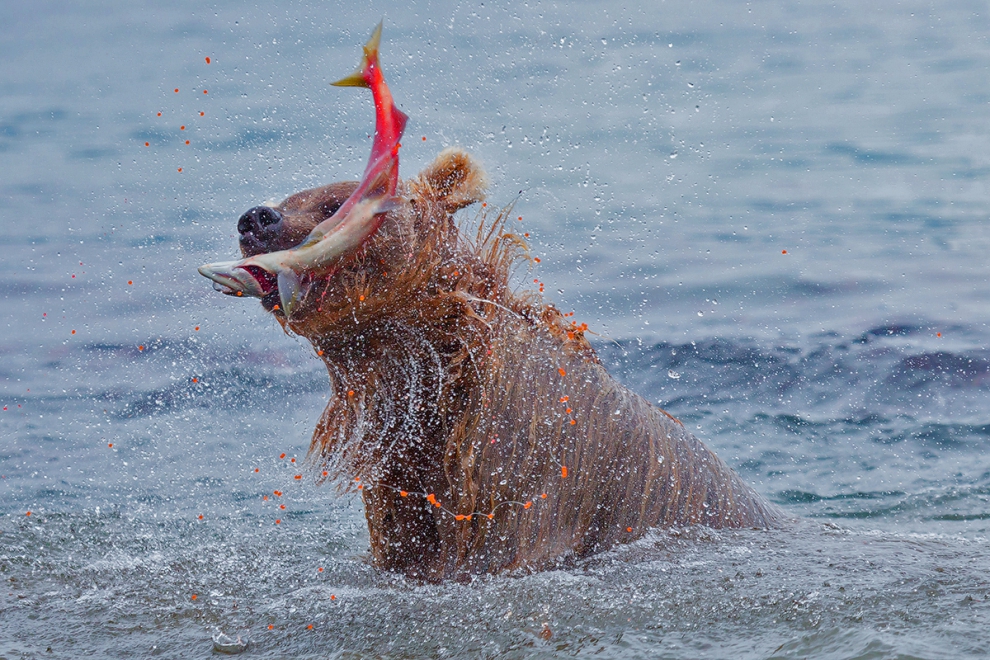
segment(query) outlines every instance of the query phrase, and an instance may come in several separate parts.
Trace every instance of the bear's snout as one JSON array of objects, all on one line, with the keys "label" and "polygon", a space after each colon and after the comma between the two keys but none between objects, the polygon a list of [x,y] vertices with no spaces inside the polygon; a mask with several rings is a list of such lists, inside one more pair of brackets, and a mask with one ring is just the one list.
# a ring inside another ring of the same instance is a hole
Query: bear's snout
[{"label": "bear's snout", "polygon": [[266,206],[257,206],[250,209],[241,216],[237,224],[237,229],[240,235],[240,242],[242,250],[245,254],[256,254],[270,252],[278,240],[283,229],[283,219],[281,214],[274,209]]}]

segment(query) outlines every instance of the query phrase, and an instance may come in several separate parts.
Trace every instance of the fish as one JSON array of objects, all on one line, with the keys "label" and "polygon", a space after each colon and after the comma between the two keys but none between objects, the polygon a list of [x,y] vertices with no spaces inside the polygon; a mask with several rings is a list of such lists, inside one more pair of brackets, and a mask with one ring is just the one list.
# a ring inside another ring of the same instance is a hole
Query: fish
[{"label": "fish", "polygon": [[217,290],[230,295],[264,297],[278,289],[281,310],[289,317],[305,297],[311,283],[320,277],[328,277],[362,246],[380,227],[387,213],[401,207],[402,201],[396,194],[399,178],[399,151],[408,116],[397,108],[381,69],[379,54],[382,26],[380,22],[363,48],[362,58],[355,72],[331,84],[336,86],[369,88],[372,92],[375,110],[375,131],[369,160],[358,186],[334,214],[316,226],[300,244],[290,249],[252,256],[244,259],[204,264],[197,272],[213,281]]}]

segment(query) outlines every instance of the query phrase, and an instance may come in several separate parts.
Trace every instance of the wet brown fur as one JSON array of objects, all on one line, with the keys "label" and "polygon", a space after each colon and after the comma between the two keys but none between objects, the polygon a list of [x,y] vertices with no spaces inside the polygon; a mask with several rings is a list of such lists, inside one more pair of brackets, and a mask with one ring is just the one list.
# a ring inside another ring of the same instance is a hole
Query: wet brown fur
[{"label": "wet brown fur", "polygon": [[[607,374],[582,331],[534,292],[514,292],[508,283],[513,265],[528,258],[525,242],[505,228],[506,212],[480,211],[477,230],[468,235],[451,216],[457,209],[483,199],[484,170],[462,150],[449,149],[400,191],[406,201],[350,263],[328,279],[315,283],[291,320],[274,311],[284,329],[308,338],[327,365],[333,393],[312,437],[309,461],[348,489],[361,485],[375,566],[431,580],[517,569],[540,569],[640,537],[648,528],[702,524],[714,527],[768,527],[781,515],[671,416],[622,386]],[[289,197],[280,207],[286,223],[305,235],[355,184],[335,184]],[[439,507],[424,499],[430,493]]]}]

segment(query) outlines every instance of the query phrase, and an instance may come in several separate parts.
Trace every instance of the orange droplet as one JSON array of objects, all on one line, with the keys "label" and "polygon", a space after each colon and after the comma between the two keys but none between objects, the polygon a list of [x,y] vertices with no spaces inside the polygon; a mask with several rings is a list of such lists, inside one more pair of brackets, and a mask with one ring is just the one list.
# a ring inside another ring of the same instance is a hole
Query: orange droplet
[{"label": "orange droplet", "polygon": [[263,501],[268,501],[268,498],[266,494],[264,497],[263,495]]},{"label": "orange droplet", "polygon": [[177,89],[176,87],[174,90],[175,93],[178,93],[179,91],[178,87]]},{"label": "orange droplet", "polygon": [[493,519],[494,517],[494,513],[490,513],[486,515],[488,519]]},{"label": "orange droplet", "polygon": [[561,474],[562,478],[567,478],[567,473],[568,471],[566,466],[562,466],[561,470]]},{"label": "orange droplet", "polygon": [[295,475],[294,479],[295,478],[297,480],[301,480],[302,476],[301,474],[299,475]]},{"label": "orange droplet", "polygon": [[195,601],[197,599],[197,595],[192,593],[191,600]]},{"label": "orange droplet", "polygon": [[322,349],[317,351],[318,356],[322,356],[324,353],[324,351]]},{"label": "orange droplet", "polygon": [[281,453],[279,457],[280,459],[284,459],[286,455],[285,453]]},{"label": "orange droplet", "polygon": [[254,471],[256,473],[260,472],[259,471],[259,468],[255,468]]},{"label": "orange droplet", "polygon": [[461,521],[468,517],[467,516],[459,514],[456,514],[455,516],[455,520],[460,521]]},{"label": "orange droplet", "polygon": [[282,519],[276,519],[275,524],[280,524],[281,520]]},{"label": "orange droplet", "polygon": [[111,448],[113,447],[113,443],[108,443],[108,447]]},{"label": "orange droplet", "polygon": [[318,572],[322,572],[324,571],[323,567],[319,567],[318,570]]},{"label": "orange droplet", "polygon": [[296,461],[297,460],[293,457],[290,461],[291,463],[295,463]]},{"label": "orange droplet", "polygon": [[188,141],[187,139],[185,142],[186,145],[189,145],[190,143],[189,139]]},{"label": "orange droplet", "polygon": [[347,394],[348,394],[349,397],[353,397],[354,395],[354,390],[349,390]]},{"label": "orange droplet", "polygon": [[364,295],[360,295],[358,300],[363,302],[365,300],[365,296]]},{"label": "orange droplet", "polygon": [[139,351],[143,351],[144,350],[144,346],[143,345],[139,345]]},{"label": "orange droplet", "polygon": [[274,493],[273,494],[278,497],[281,497],[282,493],[281,491],[276,490],[272,492]]},{"label": "orange droplet", "polygon": [[439,508],[441,505],[436,499],[434,494],[428,494],[426,498],[428,502]]},{"label": "orange droplet", "polygon": [[518,219],[520,221],[522,221],[522,216],[519,216]]},{"label": "orange droplet", "polygon": [[[243,296],[243,292],[237,290],[236,295],[239,297]],[[181,172],[181,167],[180,170]]]},{"label": "orange droplet", "polygon": [[576,425],[576,420],[571,419],[569,423],[572,425]]},{"label": "orange droplet", "polygon": [[157,115],[159,117],[163,116],[162,115],[162,112],[158,112]]},{"label": "orange droplet", "polygon": [[528,509],[532,506],[533,502],[532,501],[528,501],[523,505],[524,507],[524,509]]},{"label": "orange droplet", "polygon": [[422,139],[422,141],[426,141],[427,137],[426,139],[426,136],[423,136]]},{"label": "orange droplet", "polygon": [[537,263],[539,263],[541,262],[540,258],[536,257],[534,257],[534,261]]},{"label": "orange droplet", "polygon": [[559,368],[558,371],[561,376],[566,376],[566,372],[563,368]]},{"label": "orange droplet", "polygon": [[128,280],[128,285],[133,285],[133,281],[132,280]]},{"label": "orange droplet", "polygon": [[201,513],[198,517],[199,520],[203,520],[204,517]]},{"label": "orange droplet", "polygon": [[269,630],[271,630],[275,627],[273,625],[269,624],[268,627]]},{"label": "orange droplet", "polygon": [[280,510],[284,510],[286,508],[284,504],[280,505]]},{"label": "orange droplet", "polygon": [[[183,168],[180,167],[176,169],[180,173],[181,173]],[[238,295],[241,295],[241,292],[238,292]]]},{"label": "orange droplet", "polygon": [[150,143],[149,142],[145,142],[145,146],[148,147],[150,146]]},{"label": "orange droplet", "polygon": [[183,126],[180,126],[180,130],[185,130],[185,125],[181,125]]},{"label": "orange droplet", "polygon": [[208,93],[207,90],[204,89],[203,92],[203,94],[207,94]]},{"label": "orange droplet", "polygon": [[560,402],[566,402],[569,400],[569,396],[565,395],[560,398]]},{"label": "orange droplet", "polygon": [[26,516],[30,516],[32,512],[31,511],[27,511],[26,514]]},{"label": "orange droplet", "polygon": [[408,496],[408,492],[403,490],[399,490],[401,498],[402,497],[406,497]]},{"label": "orange droplet", "polygon": [[332,593],[330,597],[331,601],[332,601],[336,600],[336,596],[333,594]]},{"label": "orange droplet", "polygon": [[198,378],[194,377],[192,379],[193,384],[194,383],[198,383]]},{"label": "orange droplet", "polygon": [[76,330],[74,329],[72,329],[71,332],[72,335],[76,334]]},{"label": "orange droplet", "polygon": [[941,335],[942,337],[941,332],[937,332],[937,337],[941,337]]},{"label": "orange droplet", "polygon": [[208,64],[212,63],[211,62],[211,58],[207,56],[206,58],[205,56],[205,62]]},{"label": "orange droplet", "polygon": [[627,527],[626,530],[628,532],[632,532],[632,527]]},{"label": "orange droplet", "polygon": [[328,477],[328,473],[327,471],[323,471],[322,476],[326,477],[327,475]]},{"label": "orange droplet", "polygon": [[200,111],[199,115],[202,117],[203,116],[205,116],[205,112],[201,111]]},{"label": "orange droplet", "polygon": [[787,254],[787,250],[785,249],[786,250],[782,250],[782,254]]},{"label": "orange droplet", "polygon": [[545,499],[547,498],[547,494],[546,493],[542,493],[540,497],[543,499]]}]

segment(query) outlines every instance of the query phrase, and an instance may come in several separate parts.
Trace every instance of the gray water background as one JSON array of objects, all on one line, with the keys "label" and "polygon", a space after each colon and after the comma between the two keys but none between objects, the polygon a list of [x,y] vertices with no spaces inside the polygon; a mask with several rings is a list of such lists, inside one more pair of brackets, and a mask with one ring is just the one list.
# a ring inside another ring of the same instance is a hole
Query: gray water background
[{"label": "gray water background", "polygon": [[[238,3],[1,3],[0,13],[0,200],[3,208],[0,273],[0,657],[207,657],[215,632],[248,634],[250,657],[731,657],[903,658],[984,657],[990,644],[990,452],[988,107],[990,91],[987,6],[980,3],[548,3],[291,4],[243,6]],[[194,268],[236,254],[235,219],[251,205],[332,180],[358,177],[367,156],[373,116],[368,95],[326,84],[351,70],[367,34],[383,13],[385,74],[410,122],[402,156],[407,177],[449,144],[467,146],[490,168],[493,204],[515,203],[541,265],[518,276],[520,287],[543,281],[552,300],[600,335],[599,350],[614,375],[677,415],[753,485],[802,521],[776,532],[660,532],[564,571],[428,587],[371,570],[360,502],[316,485],[298,466],[329,393],[324,369],[304,342],[284,335],[255,303],[217,296]]]}]

